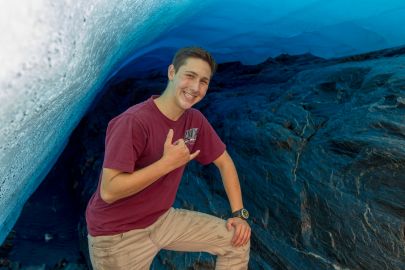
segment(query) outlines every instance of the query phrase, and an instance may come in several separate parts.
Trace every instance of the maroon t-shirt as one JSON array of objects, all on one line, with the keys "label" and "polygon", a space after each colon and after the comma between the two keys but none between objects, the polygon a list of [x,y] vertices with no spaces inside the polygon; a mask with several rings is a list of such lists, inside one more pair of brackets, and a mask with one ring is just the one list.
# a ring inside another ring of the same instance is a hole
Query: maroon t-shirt
[{"label": "maroon t-shirt", "polygon": [[[225,146],[205,117],[197,110],[192,108],[185,111],[177,121],[172,121],[160,112],[153,100],[156,96],[131,107],[126,111],[110,121],[107,129],[105,145],[105,153],[103,167],[130,173],[147,166],[160,159],[163,155],[164,145],[169,129],[174,129],[173,142],[183,137],[192,154],[199,149],[201,153],[194,159],[203,164],[211,163],[225,151]],[[109,205],[101,199],[100,193],[101,173],[97,189],[89,201],[86,212],[86,219],[89,234],[93,236],[117,234],[131,230],[145,228],[153,223],[173,205],[178,188],[185,166],[183,166],[172,171],[141,191],[131,196],[119,200]]]}]

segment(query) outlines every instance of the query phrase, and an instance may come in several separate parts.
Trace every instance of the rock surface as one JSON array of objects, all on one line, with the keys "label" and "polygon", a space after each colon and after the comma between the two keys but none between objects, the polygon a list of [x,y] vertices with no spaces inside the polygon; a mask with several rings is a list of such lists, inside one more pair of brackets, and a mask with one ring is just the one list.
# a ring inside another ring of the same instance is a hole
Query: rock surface
[{"label": "rock surface", "polygon": [[[245,66],[237,62],[221,65],[210,87],[209,95],[197,106],[208,118],[224,141],[238,169],[246,208],[250,209],[253,232],[250,269],[405,269],[405,47],[347,58],[326,60],[309,55],[292,56],[282,55],[255,66]],[[50,177],[51,181],[65,181],[71,188],[79,222],[77,230],[80,239],[80,248],[86,257],[86,233],[83,214],[87,202],[96,186],[103,156],[104,136],[108,121],[128,107],[160,92],[165,86],[167,79],[157,71],[147,77],[113,79],[72,135],[70,142]],[[229,215],[229,207],[219,175],[213,166],[202,167],[196,163],[190,163],[182,181],[175,206],[203,211],[225,218]],[[154,262],[152,269],[214,269],[214,257],[208,254],[161,252]],[[16,228],[16,239],[22,233]],[[56,211],[65,211],[61,205]]]}]

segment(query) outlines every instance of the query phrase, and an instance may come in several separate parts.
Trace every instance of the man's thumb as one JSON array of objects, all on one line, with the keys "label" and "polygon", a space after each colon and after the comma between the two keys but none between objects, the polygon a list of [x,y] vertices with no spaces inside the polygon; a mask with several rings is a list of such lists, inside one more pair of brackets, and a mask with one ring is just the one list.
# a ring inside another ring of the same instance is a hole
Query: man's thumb
[{"label": "man's thumb", "polygon": [[232,222],[228,220],[226,223],[227,230],[230,231],[232,230]]}]

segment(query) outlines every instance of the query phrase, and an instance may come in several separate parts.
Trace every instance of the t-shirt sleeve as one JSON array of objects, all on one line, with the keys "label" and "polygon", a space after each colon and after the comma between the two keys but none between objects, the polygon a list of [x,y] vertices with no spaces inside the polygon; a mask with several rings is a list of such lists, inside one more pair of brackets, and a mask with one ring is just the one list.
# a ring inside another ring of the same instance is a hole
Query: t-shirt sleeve
[{"label": "t-shirt sleeve", "polygon": [[145,142],[146,138],[141,125],[134,116],[123,114],[111,120],[108,126],[106,134],[103,168],[110,168],[129,173],[134,171],[136,162],[138,158],[141,154],[146,144]]},{"label": "t-shirt sleeve", "polygon": [[216,160],[219,156],[223,154],[226,148],[226,146],[222,141],[214,129],[205,117],[201,114],[202,119],[202,123],[198,132],[196,143],[194,147],[195,150],[200,150],[200,152],[195,159],[200,163],[204,165],[208,164]]}]

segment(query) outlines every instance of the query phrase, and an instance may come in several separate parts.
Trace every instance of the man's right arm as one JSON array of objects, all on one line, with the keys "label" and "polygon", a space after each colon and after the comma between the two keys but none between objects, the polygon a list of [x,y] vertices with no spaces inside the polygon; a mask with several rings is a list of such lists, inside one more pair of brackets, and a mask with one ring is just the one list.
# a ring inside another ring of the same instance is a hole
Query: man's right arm
[{"label": "man's right arm", "polygon": [[190,155],[189,150],[182,139],[181,139],[172,144],[173,135],[173,131],[171,128],[164,143],[164,152],[162,158],[148,166],[131,173],[122,172],[114,169],[107,168],[103,168],[100,192],[101,198],[107,203],[112,203],[120,199],[130,196],[139,192],[173,170],[184,165],[193,159],[199,154],[199,150]]}]

